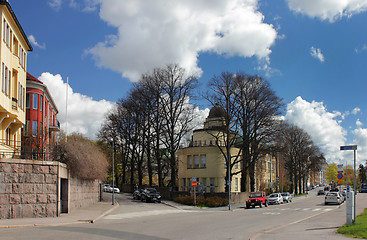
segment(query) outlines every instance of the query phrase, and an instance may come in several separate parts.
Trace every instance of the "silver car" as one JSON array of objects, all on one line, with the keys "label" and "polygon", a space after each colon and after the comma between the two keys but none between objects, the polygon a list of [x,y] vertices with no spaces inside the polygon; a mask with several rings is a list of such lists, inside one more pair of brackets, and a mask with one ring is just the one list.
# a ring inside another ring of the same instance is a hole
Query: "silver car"
[{"label": "silver car", "polygon": [[292,195],[288,192],[283,192],[285,193],[281,193],[282,197],[283,197],[283,201],[288,203],[291,202],[292,202]]},{"label": "silver car", "polygon": [[339,192],[328,192],[325,197],[325,205],[330,204],[336,204],[340,205],[343,201],[343,197],[341,196]]},{"label": "silver car", "polygon": [[271,204],[280,204],[284,202],[283,199],[282,195],[279,193],[274,193],[268,196],[268,203]]}]

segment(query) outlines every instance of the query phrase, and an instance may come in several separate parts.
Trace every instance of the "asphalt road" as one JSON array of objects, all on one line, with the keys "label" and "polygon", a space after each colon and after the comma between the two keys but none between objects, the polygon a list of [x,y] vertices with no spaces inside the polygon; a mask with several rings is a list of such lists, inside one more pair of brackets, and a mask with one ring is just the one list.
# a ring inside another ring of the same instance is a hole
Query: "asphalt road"
[{"label": "asphalt road", "polygon": [[[344,237],[333,234],[338,226],[342,225],[345,221],[345,206],[330,205],[324,206],[324,196],[316,196],[316,191],[311,191],[308,197],[297,198],[292,203],[252,209],[244,209],[244,204],[235,206],[234,210],[229,212],[227,208],[209,209],[202,209],[190,207],[178,206],[173,207],[171,201],[167,204],[145,203],[132,199],[131,194],[120,194],[116,197],[120,205],[117,209],[95,223],[91,224],[80,224],[51,227],[37,227],[0,230],[0,239],[86,239],[90,240],[105,239],[139,239],[143,240],[148,239],[255,239],[329,239],[344,239]],[[358,201],[367,202],[367,194],[358,194]]]}]

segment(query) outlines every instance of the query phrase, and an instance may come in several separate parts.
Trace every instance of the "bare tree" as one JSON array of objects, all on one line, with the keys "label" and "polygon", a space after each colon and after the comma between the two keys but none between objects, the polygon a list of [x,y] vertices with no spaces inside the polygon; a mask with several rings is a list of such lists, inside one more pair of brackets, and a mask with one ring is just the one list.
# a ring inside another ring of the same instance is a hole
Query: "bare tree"
[{"label": "bare tree", "polygon": [[[223,112],[220,117],[224,117],[223,126],[218,126],[214,129],[208,129],[207,133],[215,139],[215,143],[223,156],[227,167],[225,181],[231,180],[232,176],[240,173],[240,171],[232,172],[234,166],[239,163],[240,159],[241,151],[238,152],[232,155],[231,150],[235,145],[238,138],[238,130],[235,115],[236,106],[235,95],[236,90],[235,79],[236,75],[228,72],[224,72],[218,76],[214,76],[208,83],[209,90],[206,94],[206,98],[217,111]],[[227,192],[230,191],[229,184],[226,184],[225,188]],[[225,144],[223,149],[222,141]]]},{"label": "bare tree", "polygon": [[177,164],[176,153],[184,136],[190,131],[192,127],[191,123],[193,120],[194,116],[193,112],[194,108],[189,102],[190,96],[192,96],[198,80],[192,76],[187,76],[185,70],[177,65],[168,65],[164,68],[156,69],[154,75],[161,84],[161,92],[159,100],[162,113],[162,142],[167,150],[170,167],[171,182],[170,183],[172,189],[176,189],[177,169]]},{"label": "bare tree", "polygon": [[274,135],[277,131],[277,126],[279,122],[277,116],[280,115],[283,104],[282,99],[276,96],[275,92],[271,88],[269,83],[261,77],[256,75],[252,76],[241,73],[237,73],[236,76],[236,111],[235,109],[237,123],[239,126],[242,139],[240,148],[242,149],[242,167],[241,190],[246,192],[247,178],[247,173],[249,173],[251,191],[254,191],[255,185],[255,166],[257,161],[267,153],[271,153],[271,149],[274,138]]}]

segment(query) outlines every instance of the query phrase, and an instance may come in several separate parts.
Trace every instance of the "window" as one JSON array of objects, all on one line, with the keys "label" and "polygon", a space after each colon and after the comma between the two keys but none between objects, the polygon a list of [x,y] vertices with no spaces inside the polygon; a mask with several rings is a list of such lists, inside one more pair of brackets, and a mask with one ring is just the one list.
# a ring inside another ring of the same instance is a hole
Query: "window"
[{"label": "window", "polygon": [[199,145],[200,147],[201,145],[201,140],[198,141]]},{"label": "window", "polygon": [[43,97],[44,96],[40,95],[40,111],[43,111]]},{"label": "window", "polygon": [[194,155],[194,162],[193,167],[195,168],[199,168],[199,156],[198,155]]},{"label": "window", "polygon": [[238,191],[239,181],[238,183],[238,178],[234,178],[235,182],[235,191]]},{"label": "window", "polygon": [[37,121],[33,121],[32,128],[32,135],[33,137],[37,137],[38,133],[38,122]]},{"label": "window", "polygon": [[210,178],[210,190],[211,194],[213,192],[215,192],[215,178]]},{"label": "window", "polygon": [[206,178],[202,178],[201,183],[201,191],[206,192]]},{"label": "window", "polygon": [[40,124],[39,130],[40,134],[39,134],[42,139],[43,137],[43,125],[41,121],[40,123],[39,126]]},{"label": "window", "polygon": [[182,191],[186,191],[186,178],[183,178],[182,181]]},{"label": "window", "polygon": [[206,155],[200,155],[200,168],[206,168]]},{"label": "window", "polygon": [[210,146],[214,145],[213,144],[212,140],[210,140],[209,143]]},{"label": "window", "polygon": [[189,155],[187,157],[187,168],[190,169],[192,168],[192,157],[193,156]]},{"label": "window", "polygon": [[2,91],[5,92],[5,65],[6,64],[2,63]]},{"label": "window", "polygon": [[26,93],[26,107],[27,109],[30,108],[30,97],[29,93]]},{"label": "window", "polygon": [[33,93],[33,109],[38,109],[38,94]]}]

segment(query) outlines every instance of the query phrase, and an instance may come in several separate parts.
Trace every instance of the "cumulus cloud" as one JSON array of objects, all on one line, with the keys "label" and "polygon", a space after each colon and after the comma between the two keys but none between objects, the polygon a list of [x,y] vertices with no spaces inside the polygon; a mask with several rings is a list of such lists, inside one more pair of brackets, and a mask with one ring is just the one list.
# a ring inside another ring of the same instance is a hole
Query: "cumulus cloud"
[{"label": "cumulus cloud", "polygon": [[110,25],[117,28],[118,32],[115,36],[107,36],[105,42],[101,42],[86,51],[94,58],[98,66],[108,68],[121,73],[123,77],[126,77],[133,81],[137,81],[143,73],[148,72],[154,68],[163,66],[170,63],[176,63],[185,68],[189,73],[200,75],[202,71],[198,66],[198,57],[200,53],[209,52],[229,57],[235,56],[244,57],[256,57],[260,59],[267,59],[271,52],[270,48],[278,37],[273,25],[264,23],[264,16],[257,9],[258,0],[230,0],[224,1],[218,0],[198,1],[192,0],[170,1],[163,1],[153,0],[149,1],[139,0],[105,0],[100,2],[100,17]]},{"label": "cumulus cloud", "polygon": [[355,115],[362,110],[358,107],[357,107],[353,109],[352,114]]},{"label": "cumulus cloud", "polygon": [[94,139],[96,133],[100,128],[106,113],[111,110],[114,104],[105,100],[95,101],[90,97],[74,92],[70,85],[67,87],[66,81],[62,79],[60,74],[55,75],[47,72],[42,74],[39,78],[48,88],[59,110],[58,119],[61,123],[61,127],[65,132],[66,122],[66,88],[68,88],[68,105],[67,109],[68,113],[67,126],[67,133],[78,132],[83,134],[89,138]]},{"label": "cumulus cloud", "polygon": [[[354,137],[355,139],[354,144],[358,145],[357,146],[357,160],[358,164],[365,163],[365,161],[367,158],[367,128],[362,128],[360,124],[360,126],[354,130],[353,131]],[[351,160],[354,157],[350,157]]]},{"label": "cumulus cloud", "polygon": [[322,53],[320,48],[316,48],[312,46],[310,52],[311,56],[317,59],[322,63],[325,61],[324,56]]},{"label": "cumulus cloud", "polygon": [[295,100],[288,104],[285,120],[305,130],[312,138],[315,144],[320,147],[321,150],[325,155],[327,162],[339,162],[342,158],[342,154],[339,149],[340,146],[344,145],[347,133],[339,123],[337,118],[340,117],[340,113],[336,112],[332,113],[328,112],[323,102],[312,101],[311,103],[304,100],[299,95]]},{"label": "cumulus cloud", "polygon": [[345,16],[350,17],[353,15],[363,12],[367,10],[367,0],[310,0],[304,1],[306,0],[286,0],[290,9],[294,11],[308,16],[314,18],[318,18],[322,20],[327,20],[333,22]]},{"label": "cumulus cloud", "polygon": [[363,44],[363,45],[364,46],[355,48],[355,52],[358,54],[362,52],[367,50],[367,44]]},{"label": "cumulus cloud", "polygon": [[28,38],[30,42],[32,45],[37,47],[41,49],[46,49],[46,45],[45,43],[41,44],[38,43],[33,35],[29,35],[31,36],[28,36]]}]

